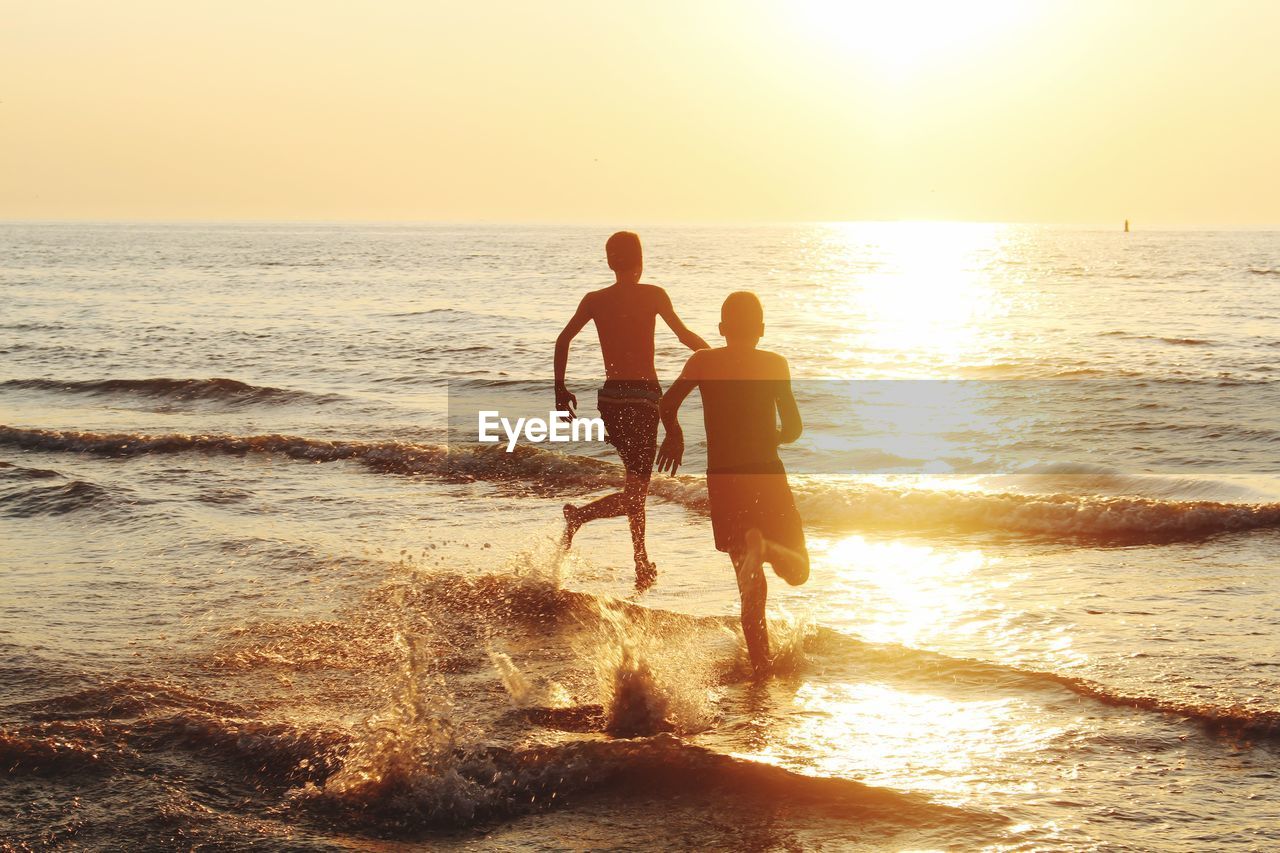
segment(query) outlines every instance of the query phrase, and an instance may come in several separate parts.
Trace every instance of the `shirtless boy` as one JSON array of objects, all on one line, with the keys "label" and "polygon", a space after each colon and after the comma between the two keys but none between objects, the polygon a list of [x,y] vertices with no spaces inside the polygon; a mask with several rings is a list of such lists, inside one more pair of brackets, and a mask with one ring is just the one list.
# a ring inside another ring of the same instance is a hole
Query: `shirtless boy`
[{"label": "shirtless boy", "polygon": [[629,520],[636,570],[636,588],[646,589],[656,581],[656,567],[648,558],[645,542],[645,502],[654,462],[661,390],[654,365],[655,318],[660,316],[683,344],[692,350],[707,349],[706,341],[686,328],[674,311],[668,294],[660,287],[639,282],[643,267],[641,243],[636,234],[624,231],[613,234],[606,243],[607,260],[616,277],[614,285],[587,294],[557,339],[554,359],[556,411],[576,412],[577,399],[564,385],[570,343],[589,321],[594,321],[604,361],[606,380],[598,395],[598,405],[610,442],[615,446],[626,470],[623,490],[579,507],[567,503],[563,509],[566,524],[563,545],[569,547],[579,526],[591,520],[626,515]]},{"label": "shirtless boy", "polygon": [[707,484],[716,549],[728,553],[734,566],[741,598],[741,619],[748,651],[757,677],[768,674],[771,661],[765,610],[767,590],[762,564],[769,563],[777,575],[792,585],[802,585],[809,577],[809,560],[802,526],[778,451],[779,445],[795,441],[802,433],[802,423],[791,387],[788,363],[781,355],[755,348],[764,331],[763,310],[758,298],[750,292],[733,292],[723,303],[719,329],[727,344],[723,347],[695,352],[660,402],[661,417],[666,434],[657,458],[657,469],[674,475],[682,460],[684,444],[677,413],[682,402],[695,387],[699,389],[703,403],[707,445]]}]

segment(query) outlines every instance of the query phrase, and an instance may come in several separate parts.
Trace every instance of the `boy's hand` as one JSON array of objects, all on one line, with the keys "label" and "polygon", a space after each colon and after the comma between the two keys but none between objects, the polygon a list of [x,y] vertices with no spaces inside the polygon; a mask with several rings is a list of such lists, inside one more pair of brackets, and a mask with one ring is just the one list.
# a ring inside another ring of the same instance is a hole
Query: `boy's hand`
[{"label": "boy's hand", "polygon": [[682,461],[684,446],[683,435],[679,432],[668,431],[657,454],[656,463],[656,470],[660,473],[665,471],[674,477]]},{"label": "boy's hand", "polygon": [[576,411],[577,401],[576,397],[563,386],[560,386],[555,389],[555,407],[556,411],[565,411],[569,412],[570,416],[576,418]]}]

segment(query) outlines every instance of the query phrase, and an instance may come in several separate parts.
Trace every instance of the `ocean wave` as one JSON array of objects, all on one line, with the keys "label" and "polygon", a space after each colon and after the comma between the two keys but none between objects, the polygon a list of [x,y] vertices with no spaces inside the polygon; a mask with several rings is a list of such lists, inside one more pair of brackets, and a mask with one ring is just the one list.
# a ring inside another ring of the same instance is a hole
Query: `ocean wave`
[{"label": "ocean wave", "polygon": [[99,743],[67,737],[64,731],[52,730],[48,726],[17,730],[0,730],[0,768],[4,768],[11,778],[20,775],[44,775],[81,774],[109,765],[111,753],[105,753]]},{"label": "ocean wave", "polygon": [[1180,718],[1195,724],[1212,735],[1247,740],[1280,741],[1280,711],[1239,705],[1225,706],[1189,701],[1179,697],[1132,693],[1081,677],[953,656],[889,643],[870,643],[829,628],[818,628],[811,642],[817,652],[838,652],[840,660],[853,661],[867,674],[937,683],[957,683],[971,685],[989,685],[994,689],[1015,690],[1063,689],[1112,707],[1129,708]]},{"label": "ocean wave", "polygon": [[1030,465],[1007,474],[982,476],[980,482],[986,490],[1044,493],[1055,492],[1083,495],[1109,495],[1183,500],[1208,499],[1230,502],[1267,502],[1276,500],[1275,487],[1264,490],[1260,484],[1222,479],[1127,472],[1105,465],[1063,462]]},{"label": "ocean wave", "polygon": [[23,518],[45,515],[61,515],[110,502],[110,493],[102,487],[85,481],[76,480],[62,485],[31,488],[0,495],[0,506],[5,516]]},{"label": "ocean wave", "polygon": [[[524,725],[512,732],[513,744],[457,735],[479,694],[468,689],[466,701],[437,701],[422,690],[421,660],[407,668],[393,706],[362,724],[306,713],[295,719],[274,703],[229,703],[205,697],[194,687],[139,680],[108,682],[61,696],[6,706],[6,717],[21,714],[28,721],[0,729],[0,763],[10,775],[76,779],[88,775],[147,776],[187,764],[193,775],[218,780],[250,779],[261,802],[298,820],[406,838],[421,832],[475,827],[592,801],[627,802],[637,794],[673,800],[708,796],[730,808],[750,809],[767,803],[786,802],[790,808],[850,819],[882,820],[918,826],[962,826],[1004,823],[999,814],[940,805],[923,796],[842,778],[806,774],[717,752],[667,733],[629,738],[600,738],[607,714],[601,705],[519,709],[519,718],[539,727],[594,733],[591,738],[539,744]],[[1105,704],[1179,717],[1214,734],[1247,741],[1280,739],[1280,716],[1276,712],[1196,705],[1169,698],[1129,695],[1083,679],[887,644],[874,644],[823,627],[805,635],[820,667],[851,667],[862,678],[1005,692],[1066,690]],[[389,584],[385,604],[417,610],[428,604],[427,618],[495,606],[494,593],[515,602],[532,592],[528,580],[504,574],[475,578],[449,575],[413,577],[411,591]],[[532,610],[559,609],[567,624],[605,615],[601,597],[546,586]],[[670,632],[696,634],[725,621],[624,604],[628,618],[665,625]]]},{"label": "ocean wave", "polygon": [[[797,646],[794,657],[815,659],[822,668],[849,666],[863,678],[913,682],[931,686],[959,684],[1008,691],[1066,690],[1109,706],[1134,709],[1180,718],[1195,724],[1211,735],[1247,740],[1280,741],[1280,710],[1199,703],[1181,697],[1131,693],[1087,678],[961,657],[889,643],[872,643],[827,627],[773,620],[770,629],[779,649],[791,642]],[[518,578],[495,575],[474,579],[450,576],[424,578],[424,584],[439,580],[449,590],[448,609],[469,612],[503,601],[536,611],[537,619],[568,619],[579,625],[616,624],[618,614],[633,626],[648,626],[670,648],[681,636],[693,640],[704,652],[717,634],[737,631],[737,620],[731,617],[700,617],[613,600],[584,592],[532,587]],[[603,705],[572,705],[562,708],[521,708],[524,718],[548,727],[566,730],[608,731],[617,696],[605,692]],[[725,684],[746,680],[750,674],[733,655],[735,650],[721,650],[714,673],[702,673]]]},{"label": "ocean wave", "polygon": [[515,746],[455,736],[456,705],[424,692],[416,639],[397,636],[400,648],[411,650],[391,707],[363,722],[342,724],[306,715],[307,723],[265,712],[253,703],[242,706],[205,698],[188,686],[125,679],[42,701],[9,705],[7,715],[26,712],[27,721],[0,730],[0,763],[11,776],[78,777],[88,772],[150,775],[172,769],[176,762],[196,763],[225,779],[252,778],[254,788],[297,817],[399,835],[429,829],[466,827],[604,797],[623,801],[638,793],[675,799],[694,794],[711,795],[742,807],[781,799],[796,809],[816,808],[853,818],[869,817],[916,824],[1003,823],[998,815],[935,804],[923,796],[838,778],[810,776],[712,751],[671,735],[530,745],[522,727]]},{"label": "ocean wave", "polygon": [[[479,755],[460,756],[449,774],[442,775],[428,767],[407,778],[396,774],[359,787],[332,789],[332,785],[306,787],[295,793],[295,804],[381,827],[464,825],[567,804],[582,798],[629,797],[640,793],[678,799],[692,794],[709,795],[740,804],[786,801],[794,809],[818,808],[837,812],[850,819],[875,817],[921,825],[950,822],[973,823],[1003,823],[999,816],[932,803],[925,798],[840,778],[804,775],[775,766],[740,759],[697,746],[669,734],[629,740],[589,740],[520,749],[490,749]],[[452,788],[443,791],[442,780]]]},{"label": "ocean wave", "polygon": [[1061,684],[1074,692],[1111,706],[1132,708],[1176,716],[1195,723],[1212,734],[1247,740],[1280,741],[1280,711],[1239,706],[1221,706],[1191,702],[1148,694],[1134,694],[1116,691],[1105,686],[1083,679],[1051,673],[1037,673],[1035,676]]},{"label": "ocean wave", "polygon": [[108,681],[54,697],[14,703],[4,706],[7,713],[27,716],[31,719],[41,721],[88,719],[108,719],[137,716],[175,709],[193,710],[226,716],[244,713],[244,709],[233,704],[204,697],[185,687],[169,682],[138,679],[119,679]]},{"label": "ocean wave", "polygon": [[154,772],[154,755],[177,751],[203,755],[223,763],[233,763],[252,773],[262,782],[270,781],[282,787],[304,783],[310,779],[321,779],[338,767],[334,754],[351,739],[343,731],[308,728],[285,722],[264,721],[245,717],[227,717],[191,708],[166,715],[121,719],[118,713],[99,718],[42,721],[0,730],[0,763],[10,774],[55,775],[69,772],[80,773],[90,769]]},{"label": "ocean wave", "polygon": [[443,445],[393,441],[333,441],[275,434],[268,435],[104,433],[14,428],[0,425],[0,444],[27,450],[84,453],[109,457],[128,458],[156,454],[199,452],[232,455],[267,453],[310,462],[357,460],[379,473],[434,475],[462,480],[523,480],[555,486],[606,487],[621,483],[622,469],[608,462],[544,451],[525,445],[508,454],[501,445],[467,448],[450,448]]},{"label": "ocean wave", "polygon": [[62,331],[66,328],[59,324],[55,324],[32,321],[22,322],[0,324],[0,328],[15,331]]},{"label": "ocean wave", "polygon": [[0,482],[6,481],[55,478],[61,476],[58,472],[48,469],[29,468],[12,464],[4,461],[0,461]]},{"label": "ocean wave", "polygon": [[[63,515],[85,509],[110,510],[125,505],[119,492],[88,481],[77,479],[55,484],[31,484],[19,482],[0,486],[0,515],[13,518],[26,518]],[[38,476],[33,479],[46,479]]]},{"label": "ocean wave", "polygon": [[1198,539],[1220,534],[1280,527],[1280,503],[1243,504],[1204,500],[1185,501],[1125,496],[966,492],[862,486],[849,487],[811,483],[795,487],[800,512],[807,522],[845,529],[880,530],[890,532],[997,533],[1049,540],[1105,545],[1155,544]]},{"label": "ocean wave", "polygon": [[77,381],[37,378],[8,380],[0,384],[0,388],[91,395],[137,395],[181,401],[217,401],[232,405],[283,404],[307,401],[319,403],[333,402],[341,398],[332,394],[314,394],[308,392],[253,385],[229,378],[177,379],[160,377],[143,379],[112,379]]},{"label": "ocean wave", "polygon": [[1216,342],[1208,339],[1180,336],[1168,336],[1134,333],[1122,330],[1115,330],[1101,333],[1104,337],[1121,337],[1136,340],[1154,340],[1172,345],[1193,346],[1215,346]]},{"label": "ocean wave", "polygon": [[226,718],[194,711],[128,721],[49,723],[0,730],[0,763],[11,776],[75,776],[87,773],[157,773],[170,764],[166,753],[193,754],[220,765],[232,764],[252,773],[267,794],[272,787],[284,795],[284,807],[300,818],[317,817],[347,826],[407,835],[423,830],[463,828],[571,805],[576,799],[623,799],[641,793],[675,799],[694,794],[711,795],[742,805],[780,800],[795,809],[817,809],[853,820],[875,818],[916,825],[1004,823],[998,815],[932,803],[925,797],[835,777],[810,776],[718,753],[667,734],[631,740],[585,740],[547,746],[451,749],[441,757],[449,766],[407,764],[354,778],[344,776],[343,756],[356,737],[350,730],[313,728],[282,721]]},{"label": "ocean wave", "polygon": [[[295,672],[311,668],[313,657],[350,669],[384,668],[395,661],[388,642],[371,644],[371,635],[405,612],[420,614],[437,632],[465,634],[476,621],[509,633],[512,625],[523,624],[554,633],[583,631],[606,642],[577,648],[577,659],[605,664],[599,690],[591,696],[545,701],[553,693],[520,673],[509,656],[474,651],[475,658],[495,658],[495,674],[515,702],[507,716],[557,730],[650,735],[673,729],[681,733],[700,731],[712,724],[680,707],[682,693],[691,695],[709,683],[721,686],[749,680],[736,618],[729,616],[699,616],[645,606],[584,591],[563,589],[547,578],[506,574],[467,575],[425,570],[372,592],[347,619],[324,626],[312,622],[279,634],[279,626],[247,632],[242,639],[267,655],[234,658],[249,666],[273,668],[286,660]],[[891,643],[874,643],[831,628],[774,620],[769,628],[779,650],[794,644],[798,670],[814,661],[824,671],[847,666],[861,679],[907,682],[933,688],[946,684],[1013,693],[1063,689],[1109,706],[1131,708],[1184,719],[1215,735],[1254,740],[1280,741],[1280,710],[1199,703],[1177,695],[1137,694],[1082,677],[957,656]],[[632,685],[642,696],[616,690],[615,677],[635,670],[640,659],[656,667],[657,681],[643,678]],[[630,661],[618,654],[620,634],[633,653]],[[677,710],[674,721],[664,717],[668,710]],[[655,705],[653,698],[658,691],[666,698]],[[526,682],[523,688],[512,689],[512,682]]]},{"label": "ocean wave", "polygon": [[[1159,544],[1262,529],[1280,528],[1280,503],[1237,503],[1208,500],[1177,500],[1131,496],[955,491],[793,478],[792,486],[801,513],[807,522],[837,529],[935,534],[995,534],[1104,545]],[[0,444],[27,450],[78,452],[113,457],[131,457],[164,453],[201,452],[237,455],[260,452],[313,462],[354,460],[379,473],[432,476],[453,481],[517,482],[534,493],[557,495],[620,487],[623,469],[613,463],[521,446],[508,454],[502,446],[448,446],[394,441],[332,441],[280,435],[255,436],[123,433],[117,434],[27,429],[0,426]],[[652,481],[650,493],[702,514],[709,510],[703,478],[683,474],[676,478],[658,476]]]}]

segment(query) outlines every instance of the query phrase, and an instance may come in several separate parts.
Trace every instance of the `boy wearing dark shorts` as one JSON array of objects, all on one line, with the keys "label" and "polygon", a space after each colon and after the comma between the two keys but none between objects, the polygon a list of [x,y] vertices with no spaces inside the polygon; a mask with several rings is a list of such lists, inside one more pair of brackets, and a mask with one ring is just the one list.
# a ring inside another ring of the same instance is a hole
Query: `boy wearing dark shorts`
[{"label": "boy wearing dark shorts", "polygon": [[703,400],[708,462],[707,486],[716,548],[731,555],[740,591],[742,628],[753,667],[758,676],[768,673],[771,662],[765,610],[767,590],[762,564],[769,563],[777,575],[793,585],[803,584],[809,577],[809,559],[802,525],[777,448],[800,437],[802,425],[791,387],[788,363],[781,355],[755,348],[764,331],[763,310],[758,298],[750,292],[734,292],[722,305],[720,332],[727,342],[724,347],[699,351],[689,358],[680,376],[662,398],[660,412],[666,435],[657,456],[657,469],[674,475],[682,460],[684,441],[677,414],[682,401],[697,387]]},{"label": "boy wearing dark shorts", "polygon": [[587,294],[557,340],[554,361],[556,410],[576,413],[577,399],[564,385],[570,343],[588,322],[594,321],[604,359],[606,381],[597,398],[608,439],[617,450],[625,468],[624,490],[579,507],[567,503],[564,508],[565,526],[563,545],[569,547],[579,526],[593,519],[628,516],[635,562],[637,588],[646,589],[656,580],[656,567],[648,558],[645,543],[645,501],[656,452],[661,391],[654,363],[654,336],[657,316],[661,316],[681,342],[693,350],[706,349],[706,342],[685,327],[673,310],[670,298],[662,288],[639,282],[643,266],[640,238],[632,232],[617,232],[606,243],[607,260],[616,277],[613,285]]}]

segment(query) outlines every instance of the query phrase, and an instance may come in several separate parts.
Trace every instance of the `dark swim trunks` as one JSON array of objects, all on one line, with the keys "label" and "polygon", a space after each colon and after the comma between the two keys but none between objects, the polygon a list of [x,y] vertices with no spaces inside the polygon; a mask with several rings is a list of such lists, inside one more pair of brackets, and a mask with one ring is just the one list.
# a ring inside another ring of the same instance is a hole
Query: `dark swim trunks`
[{"label": "dark swim trunks", "polygon": [[632,474],[648,478],[651,474],[657,451],[657,429],[659,421],[659,403],[662,392],[660,385],[654,380],[608,380],[598,394],[598,407],[605,425],[608,441],[615,446],[627,471]]},{"label": "dark swim trunks", "polygon": [[729,553],[742,549],[746,532],[753,528],[759,529],[765,539],[801,553],[807,553],[804,531],[782,463],[778,462],[767,466],[752,466],[751,472],[741,473],[730,471],[708,472],[707,482],[715,544],[718,550]]}]

